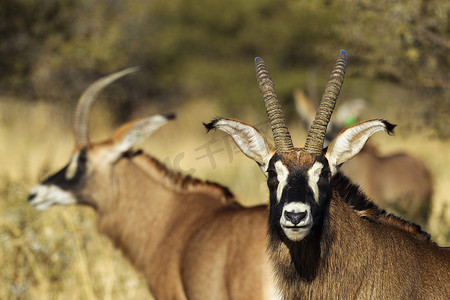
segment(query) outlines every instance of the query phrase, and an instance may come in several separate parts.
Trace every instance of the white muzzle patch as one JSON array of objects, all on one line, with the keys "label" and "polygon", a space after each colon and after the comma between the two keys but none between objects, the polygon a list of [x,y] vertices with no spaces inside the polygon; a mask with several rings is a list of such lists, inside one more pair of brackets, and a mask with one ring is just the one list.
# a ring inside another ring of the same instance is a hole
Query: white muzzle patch
[{"label": "white muzzle patch", "polygon": [[75,198],[72,193],[63,190],[57,186],[53,185],[36,185],[31,191],[29,195],[29,203],[33,206],[38,210],[46,210],[55,204],[63,205],[67,205],[76,204],[77,202]]},{"label": "white muzzle patch", "polygon": [[[309,233],[312,227],[313,223],[313,218],[311,213],[311,209],[310,205],[300,202],[293,202],[286,204],[283,208],[282,215],[280,219],[280,224],[284,232],[289,239],[293,241],[299,241],[306,237]],[[300,214],[305,216],[295,223],[286,216],[286,212],[289,214]]]}]

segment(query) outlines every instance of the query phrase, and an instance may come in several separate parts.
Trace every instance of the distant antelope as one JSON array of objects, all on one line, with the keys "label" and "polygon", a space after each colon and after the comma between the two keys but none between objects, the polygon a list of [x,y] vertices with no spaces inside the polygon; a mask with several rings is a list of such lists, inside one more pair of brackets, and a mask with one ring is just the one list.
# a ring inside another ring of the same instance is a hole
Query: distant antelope
[{"label": "distant antelope", "polygon": [[[378,205],[385,208],[392,208],[406,217],[415,219],[417,221],[425,221],[429,214],[430,204],[433,188],[432,177],[430,172],[422,161],[417,158],[406,153],[400,152],[387,155],[380,155],[376,147],[370,144],[366,144],[354,158],[344,163],[340,169],[345,174],[354,182],[359,185],[364,192]],[[301,91],[296,91],[294,97],[296,109],[305,126],[309,128],[312,124],[316,113],[316,110],[310,99]],[[331,140],[337,136],[340,131],[344,129],[344,125],[342,120],[338,121],[331,118],[325,137],[325,143],[328,144]],[[338,112],[342,112],[342,108]]]},{"label": "distant antelope", "polygon": [[99,230],[110,238],[114,243],[146,278],[151,293],[158,299],[273,299],[275,290],[271,283],[271,268],[265,253],[267,239],[265,227],[267,216],[267,206],[245,208],[238,204],[228,189],[217,184],[202,181],[170,171],[155,159],[139,151],[130,151],[131,147],[143,141],[154,131],[171,119],[171,115],[158,115],[125,124],[104,142],[90,143],[87,122],[90,109],[97,93],[108,84],[122,76],[131,73],[135,69],[127,69],[101,79],[88,88],[80,98],[75,115],[75,137],[76,145],[68,165],[33,188],[28,198],[30,204],[42,211],[55,204],[78,204],[90,206],[97,212]]},{"label": "distant antelope", "polygon": [[326,129],[342,84],[347,60],[346,52],[342,50],[330,78],[304,148],[294,148],[272,81],[264,61],[260,58],[256,58],[256,73],[274,136],[275,148],[254,127],[233,119],[217,119],[206,125],[208,129],[216,128],[224,131],[230,135],[244,154],[255,161],[266,176],[270,195],[269,228],[269,243],[268,250],[274,267],[279,289],[284,299],[450,299],[450,250],[439,247],[429,240],[429,236],[417,226],[380,210],[353,184],[338,169],[339,165],[356,155],[371,135],[378,131],[392,132],[394,125],[382,120],[371,120],[359,123],[344,130],[323,150],[323,145]]}]

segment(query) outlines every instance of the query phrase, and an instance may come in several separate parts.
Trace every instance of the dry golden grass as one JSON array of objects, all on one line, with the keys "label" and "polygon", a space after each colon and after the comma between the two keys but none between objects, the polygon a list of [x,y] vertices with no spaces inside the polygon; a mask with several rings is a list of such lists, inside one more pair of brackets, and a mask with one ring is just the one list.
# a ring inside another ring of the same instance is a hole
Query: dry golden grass
[{"label": "dry golden grass", "polygon": [[[64,110],[56,104],[50,105],[43,102],[33,105],[13,99],[0,99],[0,166],[0,209],[2,216],[0,220],[0,283],[0,299],[152,299],[142,278],[104,236],[98,235],[95,225],[95,214],[91,209],[79,207],[56,207],[44,212],[37,212],[27,204],[26,199],[29,189],[46,175],[59,169],[67,163],[73,146],[71,125],[72,111]],[[264,178],[256,165],[240,153],[228,137],[220,132],[207,134],[199,121],[208,121],[216,115],[222,115],[215,101],[190,101],[176,109],[177,119],[159,130],[142,146],[144,150],[173,168],[200,178],[215,181],[230,187],[243,204],[250,205],[268,201]],[[447,191],[450,180],[450,162],[449,141],[443,142],[424,133],[413,135],[403,131],[400,125],[396,137],[390,137],[379,134],[373,141],[386,153],[403,150],[422,158],[433,172],[435,183],[432,212],[427,228],[435,241],[448,246],[450,239],[450,197]],[[104,103],[94,109],[91,125],[93,140],[107,137],[118,124],[113,125]],[[235,117],[252,124],[260,124],[261,129],[267,129],[265,116],[248,113],[244,115],[226,117]],[[298,123],[291,123],[295,145],[302,145],[305,137],[303,128]],[[150,107],[139,112],[139,118],[157,112]],[[205,154],[207,145],[215,152],[213,162]]]},{"label": "dry golden grass", "polygon": [[[0,273],[0,299],[151,299],[145,282],[106,238],[98,234],[95,228],[95,215],[91,209],[76,207],[56,207],[44,212],[37,212],[26,203],[26,198],[30,188],[46,175],[59,169],[67,162],[73,146],[71,125],[72,111],[65,111],[56,105],[51,106],[42,102],[32,106],[15,99],[0,99],[0,139],[2,143],[0,150],[1,160],[0,179],[0,209],[2,216],[0,220],[0,262],[2,266]],[[94,114],[93,118],[102,120],[103,126],[96,126],[98,122],[93,122],[98,131],[106,132],[110,125],[109,117],[102,114]]]}]

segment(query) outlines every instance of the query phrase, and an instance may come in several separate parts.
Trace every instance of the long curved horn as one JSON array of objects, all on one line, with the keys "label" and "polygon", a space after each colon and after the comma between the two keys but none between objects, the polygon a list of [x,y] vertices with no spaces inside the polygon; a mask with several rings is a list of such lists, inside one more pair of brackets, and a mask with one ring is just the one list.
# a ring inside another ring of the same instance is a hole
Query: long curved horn
[{"label": "long curved horn", "polygon": [[289,133],[285,119],[275,91],[273,82],[266,65],[262,58],[257,57],[255,60],[255,65],[257,81],[264,101],[267,115],[268,115],[272,130],[276,150],[282,152],[292,152],[294,149],[290,133]]},{"label": "long curved horn", "polygon": [[89,144],[88,122],[89,113],[96,99],[96,95],[105,87],[114,81],[125,75],[135,72],[140,68],[136,67],[133,67],[105,76],[99,79],[89,86],[84,92],[79,99],[75,113],[74,120],[74,133],[76,146],[81,149]]},{"label": "long curved horn", "polygon": [[309,153],[320,154],[322,153],[326,130],[335,106],[336,101],[343,83],[347,62],[347,55],[345,50],[341,50],[333,70],[329,78],[325,91],[323,95],[318,109],[316,115],[305,143],[304,150]]}]

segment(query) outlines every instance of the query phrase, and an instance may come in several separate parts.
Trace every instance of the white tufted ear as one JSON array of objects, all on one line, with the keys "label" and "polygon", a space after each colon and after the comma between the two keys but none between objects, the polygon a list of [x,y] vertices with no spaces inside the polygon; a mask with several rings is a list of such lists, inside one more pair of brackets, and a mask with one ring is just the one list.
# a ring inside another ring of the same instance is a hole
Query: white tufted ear
[{"label": "white tufted ear", "polygon": [[257,163],[264,174],[265,174],[269,161],[275,152],[275,148],[264,137],[255,127],[233,119],[224,119],[220,118],[215,120],[208,124],[204,124],[208,131],[212,129],[218,129],[224,131],[232,137],[236,144],[243,153]]},{"label": "white tufted ear", "polygon": [[393,134],[393,130],[396,125],[391,124],[384,120],[376,119],[374,120],[370,120],[359,123],[347,128],[340,132],[338,136],[329,144],[325,156],[328,160],[332,174],[335,174],[339,165],[347,161],[357,154],[363,147],[368,139],[375,133],[379,131],[384,131],[389,134]]},{"label": "white tufted ear", "polygon": [[120,127],[113,135],[111,139],[113,143],[113,147],[108,157],[108,161],[112,162],[116,160],[125,152],[135,145],[143,142],[154,132],[169,121],[175,117],[172,113],[168,115],[155,115],[144,119],[132,121]]}]

